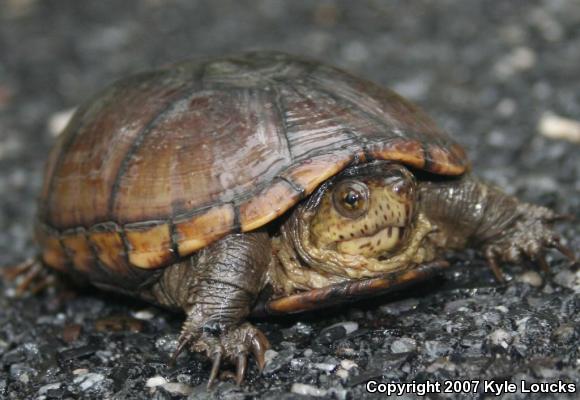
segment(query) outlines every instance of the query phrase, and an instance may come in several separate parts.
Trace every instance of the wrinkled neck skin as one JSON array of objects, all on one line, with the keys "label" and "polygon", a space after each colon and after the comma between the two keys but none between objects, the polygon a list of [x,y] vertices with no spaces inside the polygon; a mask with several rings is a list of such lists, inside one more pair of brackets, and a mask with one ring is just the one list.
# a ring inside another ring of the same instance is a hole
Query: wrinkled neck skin
[{"label": "wrinkled neck skin", "polygon": [[322,187],[304,203],[300,204],[282,225],[279,236],[273,238],[273,247],[276,261],[270,271],[270,281],[276,292],[287,294],[302,290],[314,289],[349,280],[377,277],[388,273],[410,269],[419,264],[433,261],[440,250],[439,241],[429,240],[436,228],[419,203],[421,199],[416,195],[420,186],[411,175],[412,185],[408,191],[413,192],[412,196],[402,197],[389,188],[388,184],[383,188],[379,185],[373,187],[371,182],[367,181],[373,193],[370,197],[368,213],[371,218],[356,219],[336,224],[330,203],[332,198],[332,183]]}]

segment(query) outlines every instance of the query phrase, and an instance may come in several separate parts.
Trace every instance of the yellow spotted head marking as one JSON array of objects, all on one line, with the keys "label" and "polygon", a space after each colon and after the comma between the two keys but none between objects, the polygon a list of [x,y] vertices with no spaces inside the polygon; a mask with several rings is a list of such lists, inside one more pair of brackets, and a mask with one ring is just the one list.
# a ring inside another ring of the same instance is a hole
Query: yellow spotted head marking
[{"label": "yellow spotted head marking", "polygon": [[385,256],[403,244],[413,219],[413,207],[415,200],[415,178],[404,166],[386,162],[376,162],[350,168],[338,177],[322,196],[315,215],[311,223],[312,242],[316,247],[331,249],[340,253],[378,258]]}]

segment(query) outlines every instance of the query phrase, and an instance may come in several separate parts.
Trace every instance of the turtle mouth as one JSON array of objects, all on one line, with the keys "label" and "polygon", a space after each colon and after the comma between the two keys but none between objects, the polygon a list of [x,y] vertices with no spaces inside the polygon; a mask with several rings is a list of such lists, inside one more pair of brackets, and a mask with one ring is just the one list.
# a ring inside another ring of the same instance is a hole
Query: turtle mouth
[{"label": "turtle mouth", "polygon": [[362,255],[368,257],[374,257],[380,260],[393,252],[404,241],[406,230],[404,226],[389,225],[371,234],[359,237],[338,241],[336,244],[336,250],[344,254],[355,255]]}]

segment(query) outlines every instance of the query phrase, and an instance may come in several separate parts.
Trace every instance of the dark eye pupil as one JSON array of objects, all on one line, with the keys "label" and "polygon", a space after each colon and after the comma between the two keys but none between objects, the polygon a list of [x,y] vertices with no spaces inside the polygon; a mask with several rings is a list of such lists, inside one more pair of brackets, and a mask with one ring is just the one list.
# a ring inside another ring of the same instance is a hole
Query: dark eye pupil
[{"label": "dark eye pupil", "polygon": [[354,206],[357,202],[359,199],[359,195],[357,192],[353,191],[349,191],[345,196],[344,198],[344,202],[351,206]]}]

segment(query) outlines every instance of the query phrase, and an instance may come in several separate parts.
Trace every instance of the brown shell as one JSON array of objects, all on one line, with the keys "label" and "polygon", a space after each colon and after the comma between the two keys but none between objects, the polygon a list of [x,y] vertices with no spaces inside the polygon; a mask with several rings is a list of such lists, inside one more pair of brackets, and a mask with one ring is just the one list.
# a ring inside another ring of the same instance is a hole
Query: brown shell
[{"label": "brown shell", "polygon": [[132,267],[148,269],[167,265],[180,256],[186,256],[231,232],[254,230],[273,220],[314,191],[317,186],[349,165],[373,159],[394,160],[437,174],[460,175],[469,167],[464,151],[444,133],[419,109],[392,91],[329,66],[276,52],[257,52],[226,58],[184,63],[156,71],[139,74],[116,83],[78,110],[50,155],[40,200],[37,234],[46,262],[56,268],[71,267],[82,272],[89,270],[96,264],[130,276]]}]

